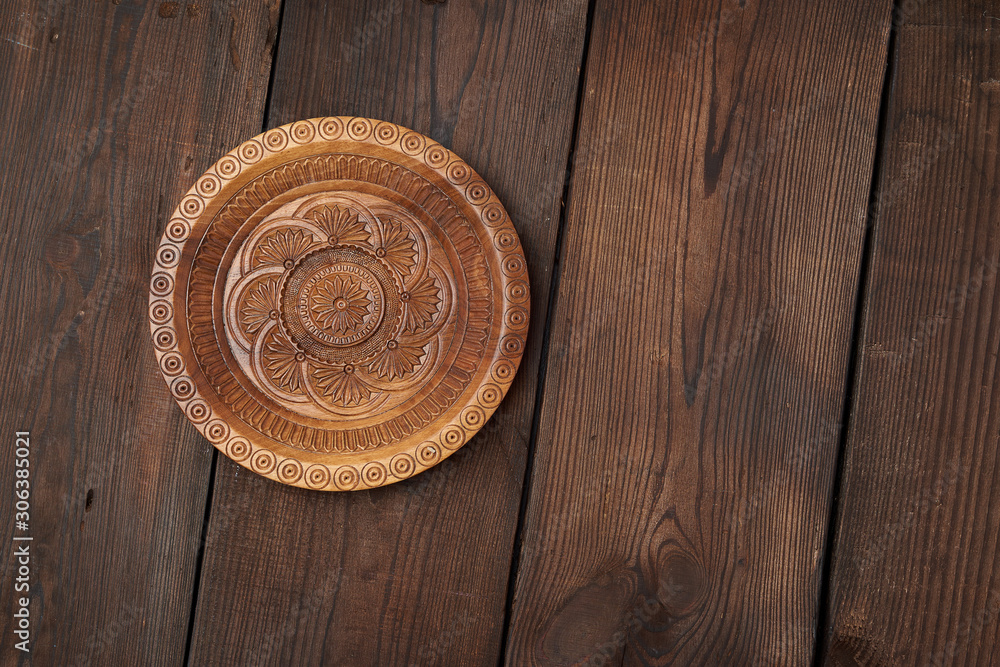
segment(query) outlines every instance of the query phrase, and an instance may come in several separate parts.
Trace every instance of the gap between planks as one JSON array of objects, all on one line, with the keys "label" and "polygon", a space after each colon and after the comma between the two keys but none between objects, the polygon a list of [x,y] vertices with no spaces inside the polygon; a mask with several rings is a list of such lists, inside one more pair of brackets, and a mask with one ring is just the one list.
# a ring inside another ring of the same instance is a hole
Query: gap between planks
[{"label": "gap between planks", "polygon": [[508,579],[498,658],[498,667],[505,664],[518,570],[520,565],[524,526],[531,494],[533,465],[544,398],[548,362],[551,327],[559,290],[564,236],[567,218],[567,210],[572,182],[580,121],[583,104],[591,38],[596,0],[589,0],[587,10],[577,85],[576,100],[564,181],[558,226],[553,254],[553,264],[535,388],[535,399],[526,454],[526,461]]},{"label": "gap between planks", "polygon": [[834,467],[834,474],[828,506],[827,531],[821,569],[819,594],[817,604],[814,651],[812,667],[824,666],[828,645],[828,628],[830,616],[832,565],[835,549],[835,543],[840,517],[840,497],[845,465],[845,455],[859,382],[861,359],[865,329],[865,310],[869,285],[875,232],[879,217],[879,193],[882,176],[888,119],[895,71],[897,24],[900,13],[900,0],[893,0],[886,50],[886,62],[880,98],[866,217],[849,349],[847,373],[845,380],[842,414]]},{"label": "gap between planks", "polygon": [[[188,623],[183,662],[186,667],[190,665],[197,611],[208,532],[211,515],[219,454],[218,450],[213,447],[203,521],[196,559]],[[275,27],[275,37],[271,45],[271,60],[267,91],[265,95],[261,128],[261,132],[267,131],[271,113],[271,105],[275,79],[276,63],[279,51],[279,45],[282,29],[282,20],[285,8],[285,2],[281,2]]]}]

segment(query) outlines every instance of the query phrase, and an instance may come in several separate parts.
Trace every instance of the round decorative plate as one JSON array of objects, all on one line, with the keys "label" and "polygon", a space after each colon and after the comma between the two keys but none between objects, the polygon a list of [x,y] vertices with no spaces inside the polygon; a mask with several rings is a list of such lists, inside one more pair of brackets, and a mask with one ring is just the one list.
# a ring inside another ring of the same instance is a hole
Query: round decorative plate
[{"label": "round decorative plate", "polygon": [[481,428],[502,400],[520,363],[529,319],[529,288],[524,255],[512,223],[490,188],[467,164],[430,138],[393,124],[364,118],[331,117],[305,120],[271,130],[238,146],[199,178],[168,221],[156,255],[151,283],[149,316],[157,361],[171,392],[189,420],[223,453],[249,470],[286,484],[321,490],[351,490],[378,487],[410,477],[449,456]]}]

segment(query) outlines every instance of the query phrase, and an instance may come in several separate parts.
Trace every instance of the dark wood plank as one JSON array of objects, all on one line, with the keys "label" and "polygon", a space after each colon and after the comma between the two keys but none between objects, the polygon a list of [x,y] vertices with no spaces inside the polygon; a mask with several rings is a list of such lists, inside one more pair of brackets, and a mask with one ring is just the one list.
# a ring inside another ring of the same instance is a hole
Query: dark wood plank
[{"label": "dark wood plank", "polygon": [[890,18],[890,3],[702,2],[649,3],[629,0],[596,3],[578,148],[592,155],[573,176],[546,386],[507,658],[510,665],[603,664],[808,664],[812,656],[828,510],[843,397]]},{"label": "dark wood plank", "polygon": [[534,401],[534,388],[574,111],[587,3],[550,0],[535,3],[450,0],[444,3],[359,2],[333,7],[323,2],[288,2],[283,16],[270,126],[306,117],[336,114],[372,116],[411,127],[447,145],[482,174],[508,208],[528,256],[533,295],[531,336],[515,385],[483,433],[441,465],[406,482],[367,492],[324,494],[284,487],[246,472],[224,458],[219,461],[193,646],[193,664],[489,664],[497,661],[510,563]]},{"label": "dark wood plank", "polygon": [[1000,464],[1000,378],[997,367],[1000,251],[1000,165],[997,130],[1000,126],[1000,2],[979,0],[972,2],[917,3],[901,12],[891,102],[888,111],[880,212],[875,229],[857,394],[847,447],[831,589],[830,665],[993,665],[1000,661],[1000,496],[996,480]]},{"label": "dark wood plank", "polygon": [[177,410],[156,367],[147,322],[147,297],[154,248],[177,199],[224,148],[261,126],[277,3],[256,3],[230,7],[224,3],[50,2],[6,2],[0,10],[0,116],[5,136],[0,152],[0,201],[4,215],[0,262],[0,331],[5,332],[0,358],[0,421],[7,454],[0,461],[0,516],[4,517],[0,595],[4,609],[2,663],[27,657],[14,649],[14,583],[13,526],[14,432],[31,431],[31,663],[36,664],[180,664],[183,660],[212,450]]}]

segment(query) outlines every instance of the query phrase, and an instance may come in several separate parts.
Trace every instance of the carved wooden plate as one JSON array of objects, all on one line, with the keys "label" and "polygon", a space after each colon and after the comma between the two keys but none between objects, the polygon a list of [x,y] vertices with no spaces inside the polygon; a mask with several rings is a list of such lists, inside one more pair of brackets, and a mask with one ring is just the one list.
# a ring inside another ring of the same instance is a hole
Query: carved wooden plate
[{"label": "carved wooden plate", "polygon": [[430,138],[393,124],[362,118],[331,117],[301,121],[274,129],[240,144],[198,179],[169,220],[154,260],[149,311],[155,353],[171,392],[190,421],[223,453],[252,471],[286,484],[321,490],[351,490],[378,487],[410,477],[449,456],[479,430],[499,405],[520,363],[529,317],[529,288],[524,255],[512,223],[492,191],[467,164]]}]

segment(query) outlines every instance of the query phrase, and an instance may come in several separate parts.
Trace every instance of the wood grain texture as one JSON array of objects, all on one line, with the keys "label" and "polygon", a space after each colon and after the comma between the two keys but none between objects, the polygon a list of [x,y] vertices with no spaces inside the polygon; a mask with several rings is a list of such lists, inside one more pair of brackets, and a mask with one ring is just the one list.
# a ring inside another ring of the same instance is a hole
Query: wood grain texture
[{"label": "wood grain texture", "polygon": [[848,356],[890,16],[890,3],[678,2],[655,7],[638,1],[596,2],[577,153],[588,156],[573,175],[546,385],[507,658],[510,665],[615,664],[808,664],[812,656],[821,570]]},{"label": "wood grain texture", "polygon": [[880,212],[875,229],[857,394],[847,447],[831,589],[830,665],[994,665],[1000,658],[996,648],[1000,637],[1000,498],[996,481],[1000,463],[1000,386],[997,369],[1000,249],[1000,171],[997,130],[1000,125],[1000,2],[946,2],[903,6],[897,40],[894,81],[888,114]]},{"label": "wood grain texture", "polygon": [[[156,367],[149,339],[145,293],[157,240],[175,199],[210,162],[219,150],[260,127],[278,6],[264,2],[235,8],[214,4],[148,3],[5,2],[0,13],[0,118],[6,135],[0,151],[0,204],[4,212],[3,243],[0,247],[0,323],[5,340],[0,356],[0,424],[12,450],[15,430],[31,430],[32,510],[30,525],[33,576],[31,594],[32,664],[179,664],[183,657],[212,451],[176,409]],[[1,596],[4,605],[2,663],[27,657],[13,649],[13,585],[12,520],[4,524]],[[0,517],[13,518],[13,494],[0,493]],[[13,480],[13,456],[0,460],[0,479]]]},{"label": "wood grain texture", "polygon": [[[488,664],[496,662],[531,420],[542,327],[533,325],[519,374],[501,407],[481,433],[444,463],[414,478],[382,489],[344,494],[321,494],[282,486],[243,471],[223,458],[219,461],[192,651],[193,664]],[[322,2],[289,2],[283,16],[269,126],[300,118],[339,114],[380,118],[415,129],[444,144],[469,163],[495,191],[512,218],[527,256],[533,293],[532,322],[544,323],[550,272],[571,133],[586,11],[585,2],[479,2],[451,0],[445,3],[361,2],[333,6]]]}]

